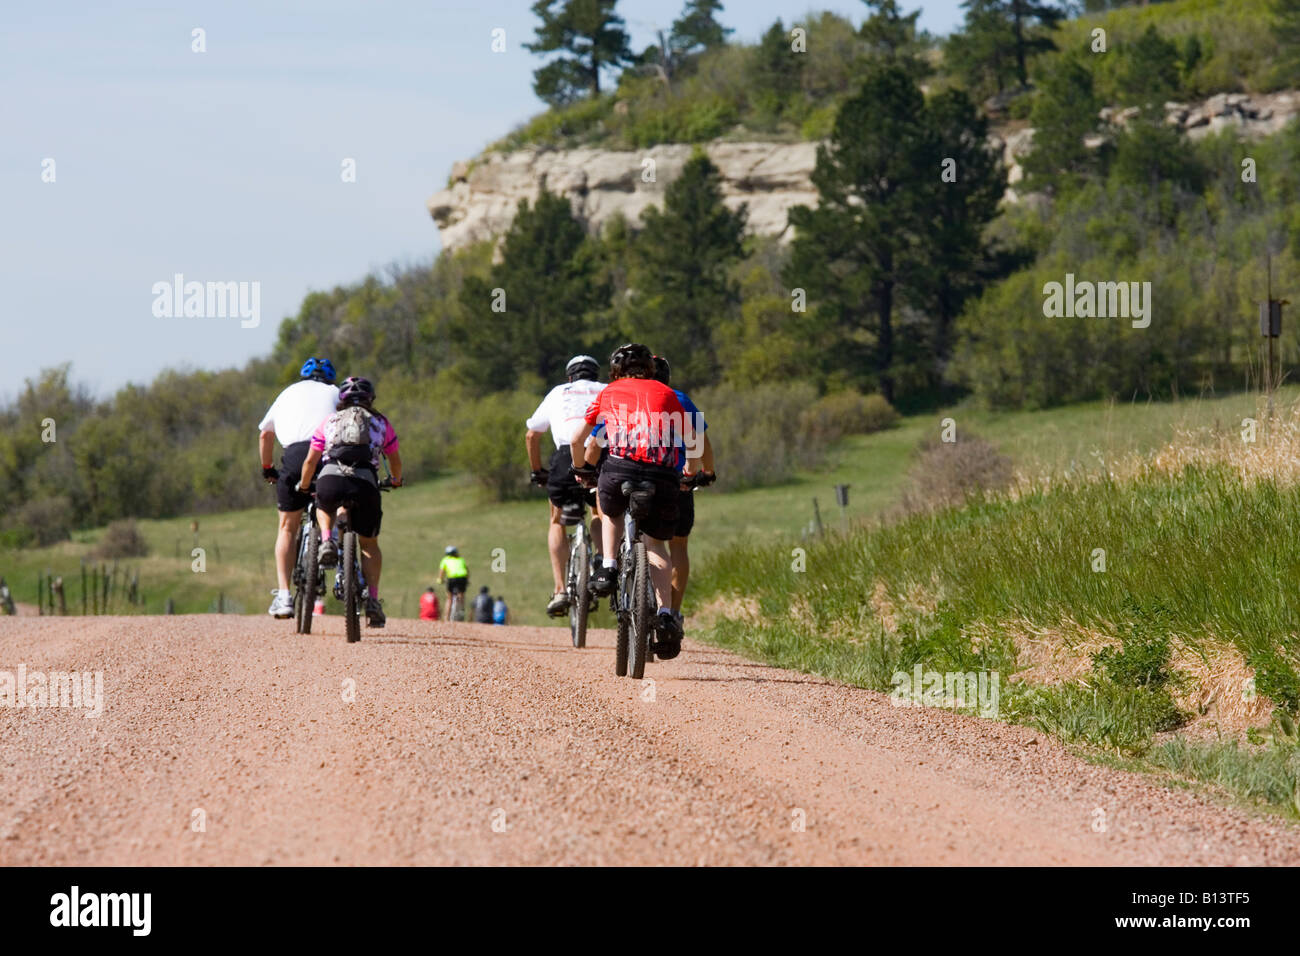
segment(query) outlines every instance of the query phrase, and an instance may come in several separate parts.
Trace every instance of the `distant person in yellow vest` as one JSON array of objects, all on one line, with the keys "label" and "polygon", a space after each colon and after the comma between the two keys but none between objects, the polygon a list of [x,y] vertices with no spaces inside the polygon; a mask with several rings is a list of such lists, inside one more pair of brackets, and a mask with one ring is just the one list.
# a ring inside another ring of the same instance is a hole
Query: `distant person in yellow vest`
[{"label": "distant person in yellow vest", "polygon": [[448,546],[439,567],[439,582],[446,581],[448,593],[448,618],[452,619],[451,605],[453,595],[457,594],[461,595],[460,605],[463,616],[464,599],[468,586],[469,577],[466,563],[455,546]]}]

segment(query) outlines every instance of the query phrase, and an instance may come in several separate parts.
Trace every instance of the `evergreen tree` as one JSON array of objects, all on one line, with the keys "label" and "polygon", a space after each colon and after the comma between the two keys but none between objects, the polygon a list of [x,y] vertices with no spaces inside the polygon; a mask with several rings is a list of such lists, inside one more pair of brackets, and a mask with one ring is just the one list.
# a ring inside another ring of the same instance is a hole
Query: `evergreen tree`
[{"label": "evergreen tree", "polygon": [[871,11],[859,30],[859,35],[866,43],[871,54],[884,59],[900,63],[915,77],[920,79],[930,72],[929,66],[922,58],[924,46],[919,37],[916,23],[920,13],[919,9],[903,16],[896,0],[863,0]]},{"label": "evergreen tree", "polygon": [[672,362],[675,380],[689,386],[715,383],[718,370],[714,331],[734,311],[739,295],[728,270],[743,255],[742,240],[746,219],[745,207],[733,212],[723,203],[720,172],[704,153],[696,152],[686,164],[681,175],[666,188],[663,209],[648,208],[642,217],[644,226],[634,245],[632,337],[645,341]]},{"label": "evergreen tree", "polygon": [[682,14],[672,25],[669,43],[675,51],[685,54],[701,49],[711,49],[725,45],[727,36],[735,31],[721,25],[716,16],[723,10],[723,4],[718,0],[688,0]]},{"label": "evergreen tree", "polygon": [[[543,21],[536,29],[536,41],[524,46],[532,52],[544,54],[562,51],[570,55],[552,61],[534,72],[534,89],[539,98],[552,105],[564,105],[584,96],[600,94],[600,75],[602,70],[628,64],[633,60],[623,19],[615,13],[616,0],[536,0],[531,10]],[[562,3],[558,10],[553,10],[557,3]]]},{"label": "evergreen tree", "polygon": [[763,35],[751,61],[748,83],[754,102],[762,112],[778,120],[800,90],[805,55],[794,52],[790,35],[779,17]]},{"label": "evergreen tree", "polygon": [[966,300],[1000,272],[1002,264],[985,245],[984,228],[995,218],[1007,182],[1000,156],[988,143],[988,123],[963,91],[951,89],[934,97],[927,105],[926,114],[943,161],[942,174],[934,177],[929,204],[930,226],[924,242],[918,246],[922,267],[908,298],[919,309],[924,310],[932,320],[933,356],[942,364],[952,353],[952,326]]},{"label": "evergreen tree", "polygon": [[1181,84],[1180,55],[1176,45],[1160,35],[1154,26],[1148,26],[1136,41],[1123,50],[1119,81],[1120,89],[1128,102],[1141,106],[1151,106],[1158,110],[1163,119],[1162,104],[1178,92]]},{"label": "evergreen tree", "polygon": [[1103,155],[1085,145],[1085,138],[1098,131],[1101,103],[1094,90],[1092,73],[1075,55],[1061,57],[1052,70],[1043,77],[1031,113],[1030,122],[1034,129],[1033,149],[1023,163],[1027,176],[1037,188],[1050,187],[1059,191],[1076,185],[1083,179],[1097,172]]},{"label": "evergreen tree", "polygon": [[1001,93],[1015,77],[1015,36],[1010,24],[1003,14],[1001,0],[967,0],[965,20],[963,29],[950,35],[945,45],[945,61],[951,70],[964,81],[967,87],[982,94]]},{"label": "evergreen tree", "polygon": [[590,314],[609,305],[609,286],[602,278],[598,256],[581,223],[573,215],[569,200],[543,189],[533,205],[523,199],[502,247],[501,260],[492,267],[488,280],[475,276],[466,277],[458,299],[462,312],[459,337],[469,373],[494,390],[511,387],[522,372],[533,372],[546,382],[560,381],[566,361],[585,332]]},{"label": "evergreen tree", "polygon": [[878,387],[887,400],[894,401],[895,309],[900,289],[917,280],[919,263],[916,248],[928,241],[932,222],[934,190],[941,159],[920,90],[906,71],[893,63],[872,66],[860,92],[842,105],[828,143],[819,148],[812,180],[819,193],[818,207],[795,206],[788,218],[797,231],[785,277],[791,288],[805,288],[819,325],[829,331],[836,347],[826,356],[832,367],[865,385]]}]

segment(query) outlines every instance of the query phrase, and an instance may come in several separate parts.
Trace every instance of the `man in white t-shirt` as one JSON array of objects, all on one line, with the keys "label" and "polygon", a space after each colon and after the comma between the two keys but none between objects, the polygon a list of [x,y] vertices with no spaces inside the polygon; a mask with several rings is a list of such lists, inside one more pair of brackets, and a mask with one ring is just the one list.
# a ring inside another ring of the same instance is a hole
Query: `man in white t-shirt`
[{"label": "man in white t-shirt", "polygon": [[[580,495],[596,510],[595,495],[581,488],[573,475],[570,442],[585,425],[586,410],[606,385],[596,381],[601,365],[590,355],[577,355],[566,366],[567,381],[551,390],[526,423],[525,443],[531,466],[533,483],[546,487],[550,503],[550,522],[548,530],[548,543],[556,591],[547,606],[547,613],[558,617],[568,612],[568,596],[564,586],[567,556],[566,537],[562,520],[562,505]],[[543,467],[541,439],[548,429],[555,445],[548,467]],[[599,547],[600,536],[597,509],[592,532],[593,541]]]},{"label": "man in white t-shirt", "polygon": [[[289,618],[293,615],[292,597],[289,585],[295,558],[293,544],[300,525],[302,512],[311,500],[311,495],[295,490],[313,433],[323,420],[336,411],[338,391],[334,384],[336,377],[334,368],[329,359],[309,358],[300,369],[301,380],[282,391],[259,424],[259,448],[264,481],[275,484],[279,519],[275,551],[278,581],[268,613],[275,618]],[[284,450],[279,470],[272,465],[274,445],[277,439]]]}]

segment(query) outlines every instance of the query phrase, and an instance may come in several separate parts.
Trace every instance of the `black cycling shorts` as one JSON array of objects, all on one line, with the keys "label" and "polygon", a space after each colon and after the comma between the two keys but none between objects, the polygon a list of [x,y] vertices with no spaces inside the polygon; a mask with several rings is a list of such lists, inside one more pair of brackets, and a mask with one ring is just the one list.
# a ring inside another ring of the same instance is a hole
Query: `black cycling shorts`
[{"label": "black cycling shorts", "polygon": [[379,490],[376,485],[365,479],[340,475],[326,475],[317,479],[316,486],[317,507],[335,516],[340,505],[348,502],[348,513],[351,530],[365,537],[378,537],[382,516]]},{"label": "black cycling shorts", "polygon": [[688,537],[692,530],[695,518],[694,499],[694,491],[686,490],[679,490],[679,510],[674,532],[674,537]]},{"label": "black cycling shorts", "polygon": [[647,536],[660,540],[670,540],[674,535],[679,514],[680,474],[673,468],[635,462],[611,456],[602,466],[598,482],[600,503],[603,514],[616,521],[622,517],[628,506],[628,497],[621,492],[622,481],[648,481],[655,485],[649,515],[638,523],[640,528]]},{"label": "black cycling shorts", "polygon": [[468,577],[450,577],[446,580],[449,593],[457,593],[462,594],[466,593],[468,584]]},{"label": "black cycling shorts", "polygon": [[[584,499],[588,507],[594,507],[596,502],[596,494],[594,489],[583,489],[573,474],[571,449],[568,445],[556,449],[549,463],[547,485],[548,498],[555,507],[561,508],[579,492],[585,491]],[[602,448],[600,462],[604,462],[608,455],[607,450]]]},{"label": "black cycling shorts", "polygon": [[[310,440],[291,444],[283,449],[279,477],[276,484],[277,509],[282,512],[300,511],[306,508],[311,499],[310,494],[294,490],[294,486],[300,481],[303,464],[310,449]],[[319,462],[315,471],[318,477],[321,466]]]}]

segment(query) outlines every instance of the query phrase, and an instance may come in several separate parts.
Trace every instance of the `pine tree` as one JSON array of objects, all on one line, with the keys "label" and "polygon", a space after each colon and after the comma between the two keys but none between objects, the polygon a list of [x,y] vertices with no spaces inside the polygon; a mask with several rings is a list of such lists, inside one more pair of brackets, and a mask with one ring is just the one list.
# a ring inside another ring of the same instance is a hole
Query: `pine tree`
[{"label": "pine tree", "polygon": [[581,223],[574,217],[568,200],[543,189],[534,203],[521,201],[515,218],[503,241],[501,260],[493,266],[487,281],[473,275],[465,280],[458,298],[462,313],[459,339],[468,360],[468,375],[495,389],[511,387],[523,371],[534,372],[546,382],[561,380],[564,365],[585,332],[591,314],[609,305],[609,286],[602,278],[599,258]]},{"label": "pine tree", "polygon": [[696,152],[686,164],[681,175],[666,188],[663,209],[648,208],[643,215],[643,228],[634,245],[632,336],[645,341],[673,364],[675,380],[689,386],[715,383],[718,370],[714,330],[738,305],[738,292],[728,270],[743,254],[742,240],[747,214],[744,207],[732,212],[723,202],[720,171],[704,153]]},{"label": "pine tree", "polygon": [[943,174],[933,179],[929,204],[930,225],[924,240],[918,247],[920,271],[907,299],[932,319],[932,354],[941,364],[952,354],[952,327],[966,300],[1000,271],[1001,262],[985,244],[984,229],[995,217],[1006,186],[1005,170],[997,152],[988,145],[988,122],[962,90],[952,89],[933,97],[925,110],[943,164]]},{"label": "pine tree", "polygon": [[916,78],[920,79],[930,72],[929,66],[922,58],[924,47],[919,38],[916,24],[920,13],[919,9],[903,16],[896,0],[863,0],[871,12],[859,29],[859,35],[866,43],[870,52],[880,58],[900,63]]},{"label": "pine tree", "polygon": [[1101,103],[1094,89],[1092,73],[1075,55],[1061,57],[1053,70],[1044,76],[1034,101],[1030,122],[1034,129],[1033,149],[1023,163],[1026,174],[1036,187],[1048,186],[1058,191],[1071,188],[1099,170],[1103,154],[1085,145],[1085,138],[1098,130]]},{"label": "pine tree", "polygon": [[1033,0],[964,0],[966,15],[964,29],[950,38],[948,48],[955,70],[966,78],[969,85],[983,88],[989,81],[1001,93],[1008,78],[1014,78],[1021,88],[1028,87],[1028,61],[1031,56],[1057,48],[1049,34],[1065,15],[1059,7]]},{"label": "pine tree", "polygon": [[[536,0],[531,10],[543,21],[536,29],[536,42],[524,45],[531,52],[544,54],[562,51],[571,54],[552,61],[534,72],[534,92],[552,106],[570,103],[584,95],[599,95],[601,70],[629,64],[633,59],[623,19],[615,13],[616,0]],[[558,10],[552,10],[558,2],[562,4]]]},{"label": "pine tree", "polygon": [[795,206],[788,217],[796,232],[785,277],[791,288],[805,288],[809,302],[815,303],[816,319],[834,345],[828,356],[833,368],[869,387],[877,387],[890,402],[894,401],[895,313],[900,287],[916,279],[918,263],[915,248],[926,241],[931,226],[932,204],[941,158],[920,90],[906,71],[895,64],[877,64],[871,68],[860,92],[842,105],[828,143],[819,148],[812,180],[819,193],[818,207]]},{"label": "pine tree", "polygon": [[1278,41],[1279,53],[1275,64],[1277,81],[1282,85],[1292,85],[1300,81],[1300,0],[1273,0],[1271,8],[1273,31]]},{"label": "pine tree", "polygon": [[750,64],[750,74],[747,78],[752,97],[759,110],[773,119],[779,119],[801,87],[801,79],[806,56],[793,51],[790,33],[778,18],[762,36]]},{"label": "pine tree", "polygon": [[711,49],[725,45],[727,36],[735,31],[721,25],[716,16],[723,11],[723,4],[718,0],[688,0],[681,16],[673,23],[669,40],[671,47],[679,53],[686,54],[701,49]]}]

